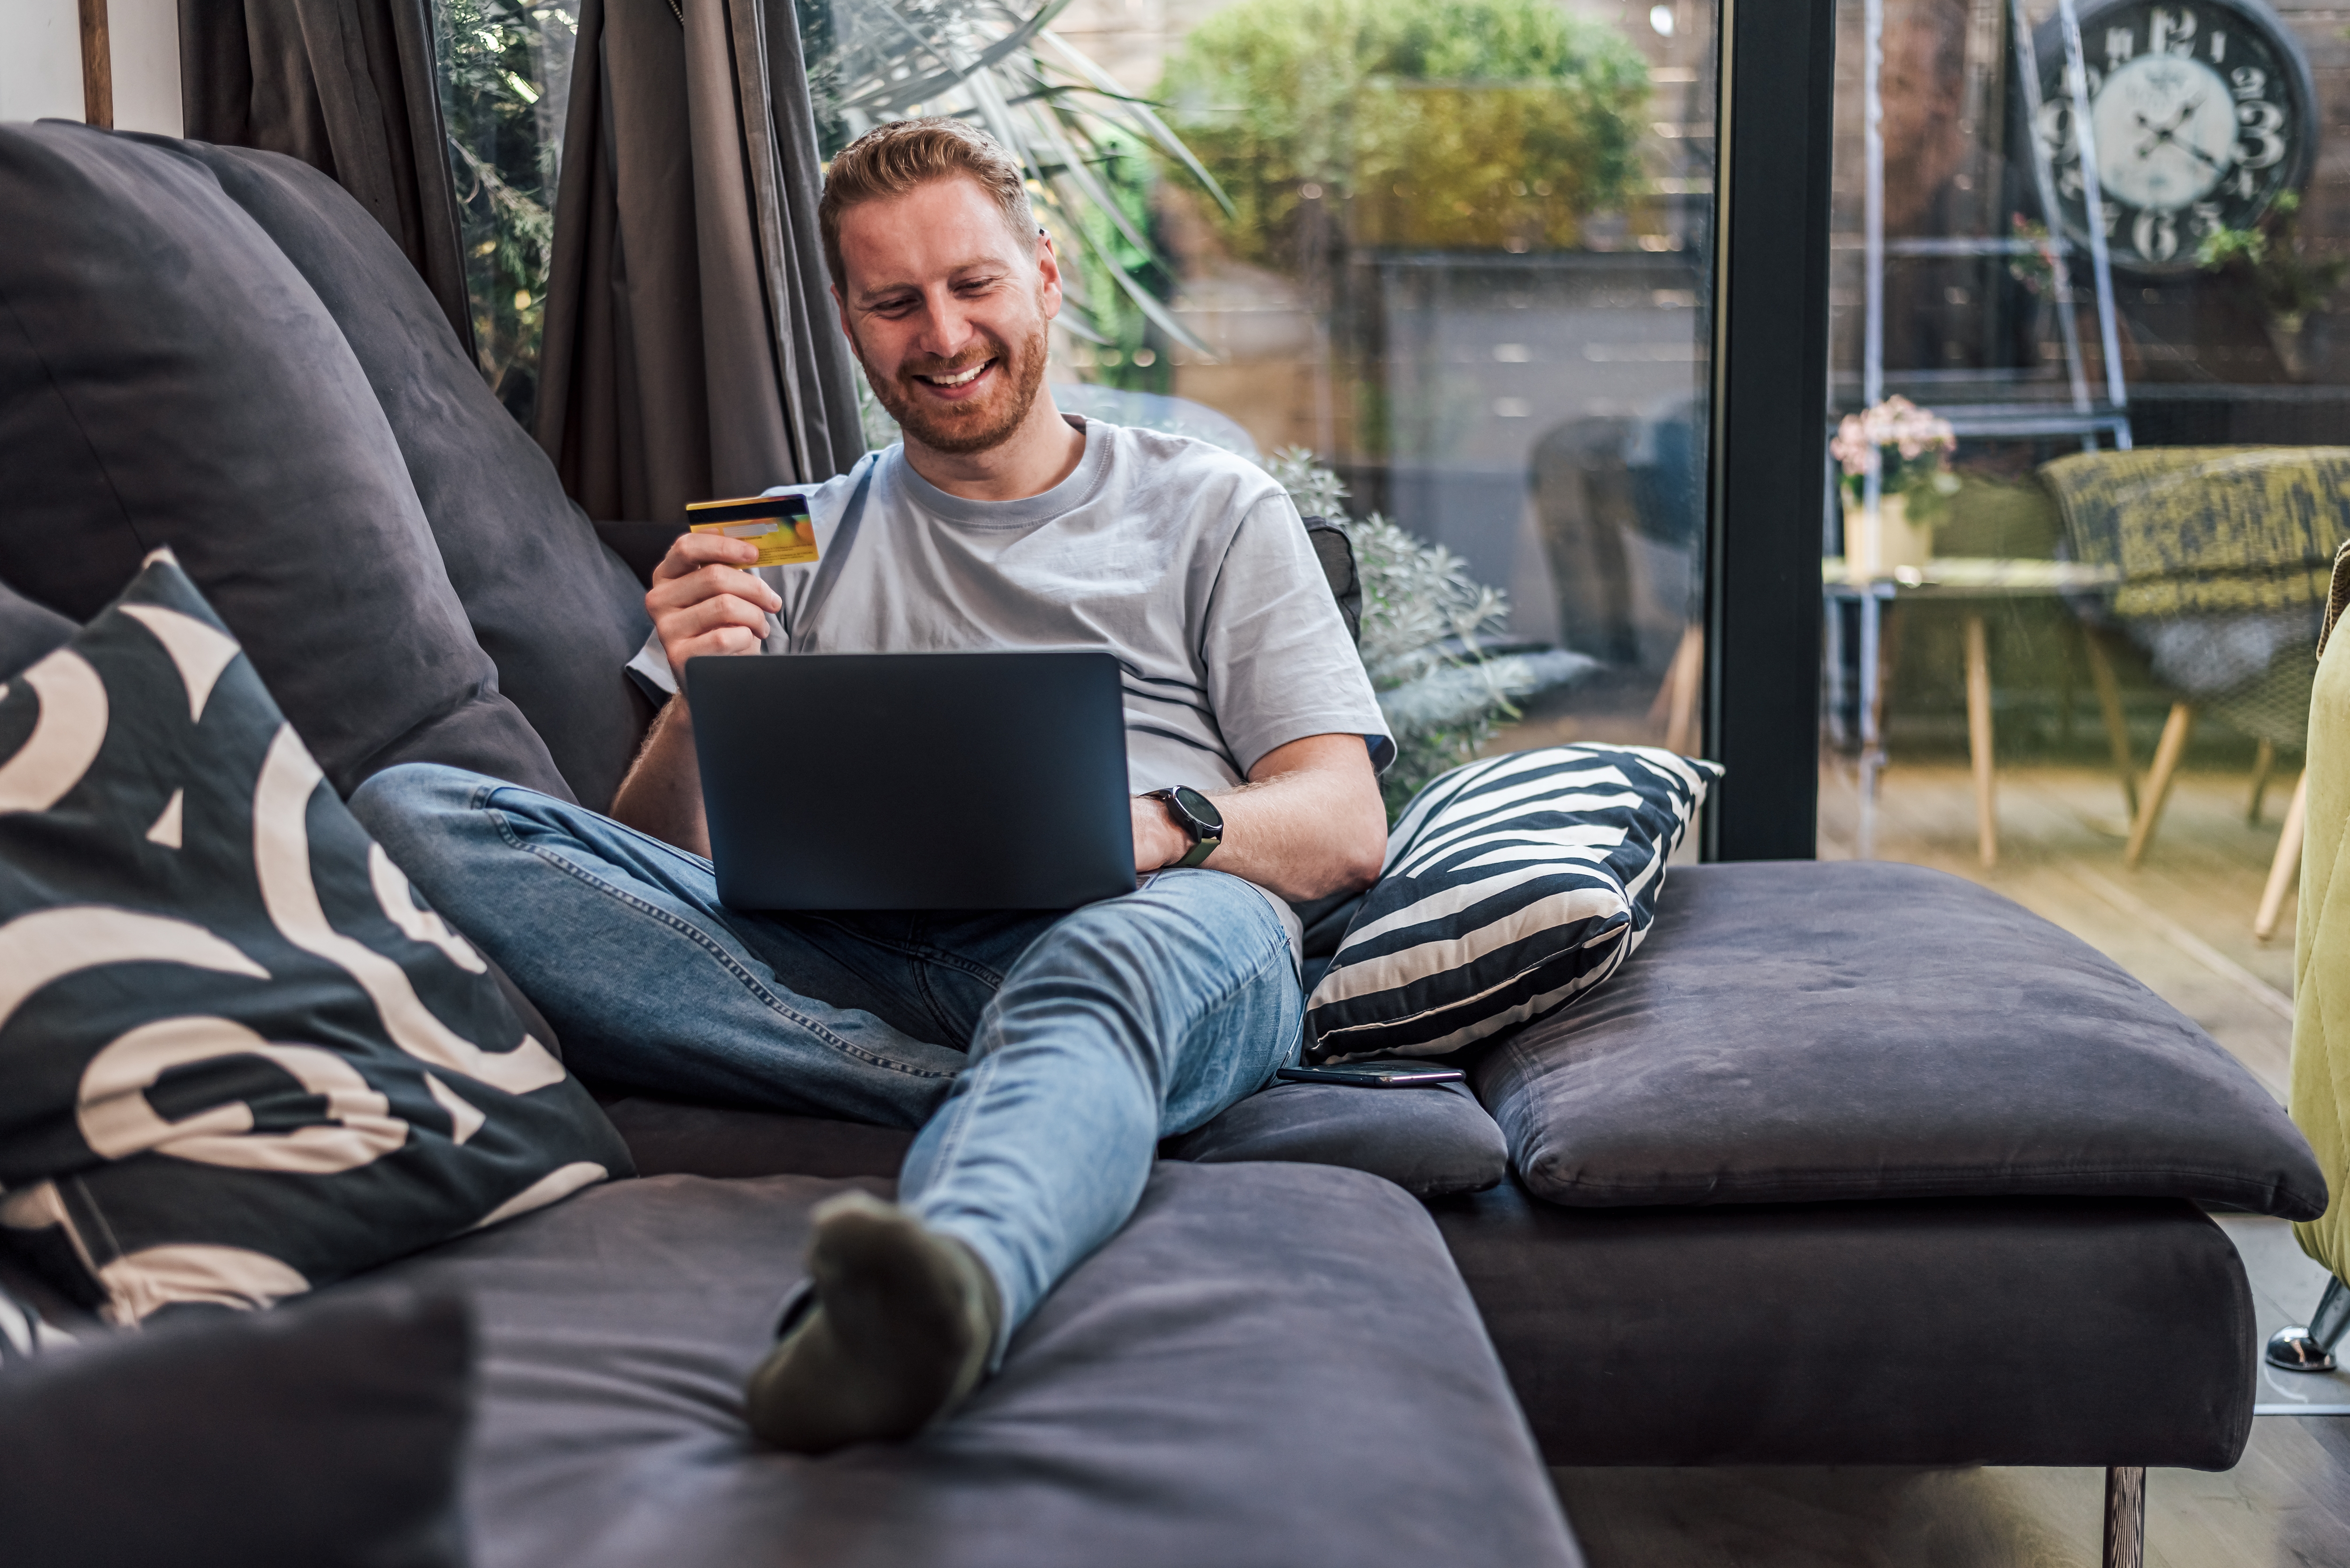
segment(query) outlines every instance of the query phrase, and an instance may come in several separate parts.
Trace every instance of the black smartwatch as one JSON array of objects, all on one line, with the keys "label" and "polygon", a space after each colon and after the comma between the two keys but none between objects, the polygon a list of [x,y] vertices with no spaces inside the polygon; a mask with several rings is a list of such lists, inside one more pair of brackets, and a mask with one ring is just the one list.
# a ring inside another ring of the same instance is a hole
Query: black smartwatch
[{"label": "black smartwatch", "polygon": [[1178,868],[1201,866],[1220,846],[1224,824],[1220,813],[1205,795],[1188,786],[1175,786],[1147,792],[1145,797],[1161,801],[1177,825],[1184,829],[1192,840],[1192,847],[1179,860],[1172,864]]}]

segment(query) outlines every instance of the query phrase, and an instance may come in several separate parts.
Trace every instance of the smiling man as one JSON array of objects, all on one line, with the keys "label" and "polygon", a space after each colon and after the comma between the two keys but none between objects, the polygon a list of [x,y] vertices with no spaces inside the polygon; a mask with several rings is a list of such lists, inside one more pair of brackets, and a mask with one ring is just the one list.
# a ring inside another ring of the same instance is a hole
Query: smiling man
[{"label": "smiling man", "polygon": [[950,1413],[987,1374],[1014,1330],[1059,1278],[1118,1230],[1138,1203],[1161,1137],[1195,1127],[1268,1082],[1297,1048],[1302,1021],[1295,903],[1366,886],[1382,865],[1386,826],[1375,772],[1393,753],[1375,701],[1292,503],[1261,469],[1200,441],[1063,416],[1044,384],[1049,325],[1063,297],[1055,246],[1035,223],[1017,163],[984,135],[953,119],[884,125],[837,155],[819,213],[843,329],[904,441],[807,493],[819,550],[836,575],[818,602],[816,565],[760,568],[747,542],[689,534],[674,544],[646,596],[655,632],[631,670],[667,694],[695,656],[1089,647],[1109,650],[1123,667],[1137,891],[1066,914],[754,915],[721,906],[710,867],[689,708],[671,694],[608,817],[450,768],[404,767],[377,775],[351,803],[431,899],[500,961],[552,1019],[572,1064],[596,1079],[679,1096],[919,1127],[892,1205],[854,1194],[817,1209],[806,1291],[748,1388],[751,1423],[769,1442],[800,1452],[910,1435]]}]

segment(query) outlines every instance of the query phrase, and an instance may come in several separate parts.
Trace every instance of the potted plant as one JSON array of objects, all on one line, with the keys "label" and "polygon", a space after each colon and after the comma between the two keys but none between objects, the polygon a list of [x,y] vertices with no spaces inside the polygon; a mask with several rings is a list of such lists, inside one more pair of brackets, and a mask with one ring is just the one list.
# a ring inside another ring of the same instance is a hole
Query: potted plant
[{"label": "potted plant", "polygon": [[1931,515],[1960,485],[1948,462],[1957,440],[1950,421],[1896,395],[1859,413],[1844,417],[1829,448],[1841,468],[1846,572],[1850,581],[1863,582],[1893,576],[1903,568],[1922,569],[1932,556]]},{"label": "potted plant", "polygon": [[2297,231],[2300,197],[2290,191],[2280,193],[2256,226],[2244,229],[2219,228],[2206,234],[2197,248],[2197,262],[2203,270],[2232,279],[2260,309],[2272,349],[2289,379],[2306,381],[2310,373],[2302,336],[2309,315],[2326,310],[2350,268],[2350,259],[2336,257],[2319,259],[2305,254]]}]

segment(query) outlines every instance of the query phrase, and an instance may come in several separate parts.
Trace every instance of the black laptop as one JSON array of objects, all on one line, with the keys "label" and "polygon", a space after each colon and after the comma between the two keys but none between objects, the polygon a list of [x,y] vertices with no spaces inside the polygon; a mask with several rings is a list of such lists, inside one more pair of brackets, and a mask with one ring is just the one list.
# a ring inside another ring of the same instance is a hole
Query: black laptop
[{"label": "black laptop", "polygon": [[1064,909],[1133,890],[1135,876],[1120,671],[1104,651],[707,656],[688,661],[686,679],[720,898],[731,909]]}]

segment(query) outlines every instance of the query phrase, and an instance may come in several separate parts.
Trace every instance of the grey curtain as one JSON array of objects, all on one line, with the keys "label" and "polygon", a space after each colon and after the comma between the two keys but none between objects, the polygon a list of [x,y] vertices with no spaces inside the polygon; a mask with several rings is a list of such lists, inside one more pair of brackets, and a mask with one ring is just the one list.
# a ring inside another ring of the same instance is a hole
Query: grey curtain
[{"label": "grey curtain", "polygon": [[390,234],[426,281],[471,358],[475,350],[435,66],[429,0],[179,0],[183,116],[188,138],[276,151],[300,159],[336,179]]},{"label": "grey curtain", "polygon": [[594,519],[681,522],[685,503],[827,478],[847,468],[863,450],[846,348],[831,312],[815,214],[821,177],[792,0],[585,0],[579,16],[542,358],[536,433],[569,491]]}]

